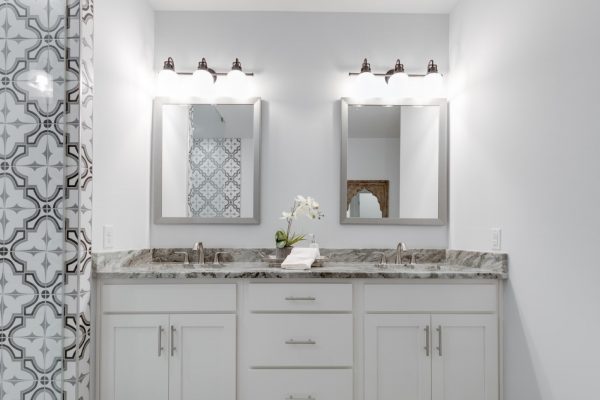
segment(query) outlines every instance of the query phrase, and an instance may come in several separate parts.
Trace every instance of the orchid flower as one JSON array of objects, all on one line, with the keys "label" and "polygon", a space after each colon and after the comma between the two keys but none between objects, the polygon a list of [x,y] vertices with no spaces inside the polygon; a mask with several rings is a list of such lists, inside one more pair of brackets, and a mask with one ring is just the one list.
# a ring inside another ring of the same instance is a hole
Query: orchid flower
[{"label": "orchid flower", "polygon": [[276,246],[279,248],[290,246],[300,241],[304,240],[305,235],[296,235],[291,233],[292,222],[299,216],[305,215],[310,219],[320,219],[324,217],[324,215],[320,210],[320,205],[316,200],[309,196],[305,197],[301,195],[296,195],[293,205],[290,211],[283,211],[280,218],[287,221],[287,232],[280,230],[276,232]]}]

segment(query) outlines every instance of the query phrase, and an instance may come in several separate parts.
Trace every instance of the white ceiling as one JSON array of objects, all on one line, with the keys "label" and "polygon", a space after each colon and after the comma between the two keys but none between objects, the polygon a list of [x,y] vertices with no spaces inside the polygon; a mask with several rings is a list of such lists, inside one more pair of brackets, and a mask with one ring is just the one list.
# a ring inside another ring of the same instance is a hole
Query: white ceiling
[{"label": "white ceiling", "polygon": [[361,12],[384,13],[407,13],[448,14],[460,0],[148,0],[153,7],[158,10],[176,10],[217,11],[277,11],[300,12]]}]

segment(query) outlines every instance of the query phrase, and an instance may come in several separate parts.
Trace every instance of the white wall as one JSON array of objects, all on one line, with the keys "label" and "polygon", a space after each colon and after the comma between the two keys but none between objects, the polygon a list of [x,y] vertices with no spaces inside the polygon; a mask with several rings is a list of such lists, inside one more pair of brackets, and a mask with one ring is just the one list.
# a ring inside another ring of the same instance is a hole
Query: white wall
[{"label": "white wall", "polygon": [[[321,202],[326,218],[322,221],[298,221],[297,231],[315,232],[321,245],[351,247],[394,246],[400,239],[412,246],[447,247],[447,227],[341,226],[339,222],[340,126],[339,98],[350,93],[348,72],[359,70],[363,57],[368,57],[374,70],[384,71],[392,67],[397,57],[401,57],[409,72],[423,72],[429,59],[434,57],[443,72],[448,68],[448,15],[433,15],[278,13],[231,13],[157,12],[156,17],[156,48],[154,67],[158,70],[166,57],[172,56],[179,70],[193,70],[200,58],[206,57],[210,66],[219,70],[227,70],[235,57],[239,57],[245,69],[256,72],[254,80],[263,102],[263,121],[261,209],[261,226],[179,226],[151,225],[151,245],[156,246],[188,246],[197,240],[203,240],[207,246],[273,246],[273,234],[282,224],[279,218],[281,211],[290,207],[296,194],[312,195]],[[136,213],[145,212],[148,220],[149,211],[137,209]],[[137,154],[141,160],[146,154]]]},{"label": "white wall", "polygon": [[114,249],[144,248],[148,246],[149,174],[149,162],[152,103],[154,80],[153,62],[154,54],[154,14],[145,0],[102,0],[95,3],[95,22],[94,65],[95,73],[94,128],[94,183],[93,242],[95,251],[103,251],[102,228],[105,224],[114,226]]},{"label": "white wall", "polygon": [[399,183],[399,201],[400,207],[399,218],[438,218],[439,178],[439,120],[440,112],[439,107],[426,106],[428,107],[402,107],[400,126]]},{"label": "white wall", "polygon": [[188,210],[188,206],[187,195],[188,191],[189,145],[189,130],[190,126],[189,121],[189,108],[185,105],[163,105],[162,142],[162,215],[166,217],[178,217],[187,216]]},{"label": "white wall", "polygon": [[598,78],[600,25],[600,3],[594,0],[560,1],[536,0],[464,0],[451,15],[451,169],[451,248],[489,249],[491,227],[502,227],[503,250],[510,256],[510,280],[505,291],[505,400],[587,400],[599,397],[600,389],[600,268],[597,260],[600,226],[600,82]]}]

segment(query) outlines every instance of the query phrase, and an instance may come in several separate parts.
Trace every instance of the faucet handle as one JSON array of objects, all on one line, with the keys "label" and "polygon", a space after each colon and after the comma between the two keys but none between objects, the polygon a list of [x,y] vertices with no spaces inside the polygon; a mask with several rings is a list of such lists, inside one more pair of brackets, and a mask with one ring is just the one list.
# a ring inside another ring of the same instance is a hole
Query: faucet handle
[{"label": "faucet handle", "polygon": [[184,258],[183,264],[189,264],[189,257],[188,253],[184,251],[179,251],[181,252],[176,252],[173,254],[182,255],[184,256]]},{"label": "faucet handle", "polygon": [[386,265],[387,263],[387,255],[383,252],[376,252],[375,255],[377,255],[381,256],[380,263],[380,265]]},{"label": "faucet handle", "polygon": [[213,263],[216,264],[220,264],[219,259],[219,255],[231,254],[227,252],[216,252],[215,254]]}]

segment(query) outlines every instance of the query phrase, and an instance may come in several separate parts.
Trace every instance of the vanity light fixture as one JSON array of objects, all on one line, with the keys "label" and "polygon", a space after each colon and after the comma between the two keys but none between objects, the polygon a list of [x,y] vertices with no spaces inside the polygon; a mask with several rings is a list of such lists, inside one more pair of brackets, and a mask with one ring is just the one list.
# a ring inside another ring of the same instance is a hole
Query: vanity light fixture
[{"label": "vanity light fixture", "polygon": [[177,74],[175,71],[175,66],[173,58],[169,57],[164,61],[163,68],[160,72],[158,78],[158,91],[159,95],[168,95],[173,91],[173,87],[177,85]]},{"label": "vanity light fixture", "polygon": [[392,76],[399,73],[403,73],[410,77],[424,77],[430,74],[436,74],[440,76],[442,75],[438,72],[438,67],[433,60],[429,61],[426,74],[406,74],[404,66],[398,58],[393,69],[388,70],[386,73],[373,73],[367,59],[364,59],[360,72],[349,72],[349,76],[359,76],[365,73],[370,73],[375,76],[380,77],[385,77],[387,83]]},{"label": "vanity light fixture", "polygon": [[[227,72],[218,72],[208,66],[206,58],[202,58],[195,72],[179,72],[175,70],[175,64],[172,57],[169,57],[163,64],[163,68],[160,72],[158,77],[159,95],[166,96],[183,91],[177,78],[178,75],[192,75],[194,91],[204,95],[210,94],[216,81],[218,76],[226,77],[226,85],[229,89],[229,92],[238,94],[245,93],[248,83],[246,77],[255,75],[251,72],[243,72],[240,60],[237,57],[232,64],[231,70]],[[189,89],[184,90],[189,92]]]},{"label": "vanity light fixture", "polygon": [[245,84],[246,80],[246,74],[242,71],[242,67],[241,63],[237,57],[232,64],[231,70],[227,74],[227,78],[231,84]]},{"label": "vanity light fixture", "polygon": [[430,60],[427,67],[427,73],[424,78],[424,88],[425,92],[431,97],[441,97],[441,95],[443,84],[443,80],[442,76],[438,70],[438,65],[433,61],[435,60]]},{"label": "vanity light fixture", "polygon": [[417,82],[407,79],[411,77],[423,78],[423,93],[427,93],[428,97],[440,97],[442,92],[443,82],[442,75],[439,73],[437,64],[432,60],[429,61],[426,74],[406,74],[405,67],[398,58],[393,68],[384,73],[373,73],[367,59],[364,59],[360,72],[349,72],[349,76],[357,76],[356,85],[356,91],[360,97],[375,97],[374,95],[378,90],[376,88],[379,81],[372,79],[375,77],[384,77],[385,81],[388,85],[387,92],[393,97],[409,97],[420,96],[420,86]]},{"label": "vanity light fixture", "polygon": [[375,93],[376,84],[376,80],[375,76],[372,72],[370,64],[366,57],[361,66],[360,72],[356,79],[356,89],[359,96],[367,98],[374,97]]},{"label": "vanity light fixture", "polygon": [[437,64],[435,64],[434,60],[430,60],[428,64],[427,71],[427,75],[432,74],[439,74]]},{"label": "vanity light fixture", "polygon": [[198,64],[197,70],[193,72],[192,77],[195,91],[204,95],[210,95],[213,89],[214,84],[216,80],[216,74],[214,70],[208,67],[207,60],[204,57]]},{"label": "vanity light fixture", "polygon": [[216,72],[212,69],[208,67],[208,64],[204,56],[198,64],[198,67],[196,71],[194,71],[193,75],[195,79],[207,80],[210,79],[213,83],[215,82],[217,78],[216,76]]},{"label": "vanity light fixture", "polygon": [[393,69],[390,69],[390,70],[386,72],[385,77],[386,83],[390,84],[390,80],[399,78],[402,79],[407,78],[408,76],[405,71],[404,65],[401,63],[399,59],[397,59],[396,63]]},{"label": "vanity light fixture", "polygon": [[398,58],[393,69],[386,72],[385,80],[388,86],[388,90],[391,95],[395,97],[409,97],[409,78],[408,74],[406,74],[404,66]]}]

